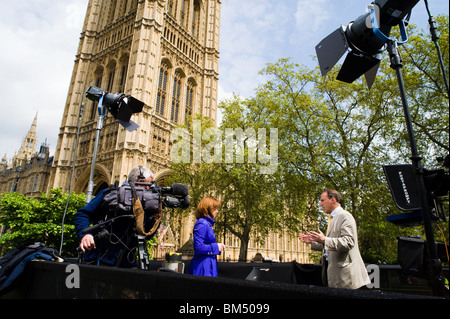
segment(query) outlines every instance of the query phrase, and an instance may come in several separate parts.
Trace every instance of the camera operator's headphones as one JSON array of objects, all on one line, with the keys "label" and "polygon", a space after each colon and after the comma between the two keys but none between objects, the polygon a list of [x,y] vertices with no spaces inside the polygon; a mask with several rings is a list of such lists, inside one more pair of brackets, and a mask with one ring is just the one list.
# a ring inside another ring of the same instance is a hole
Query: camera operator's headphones
[{"label": "camera operator's headphones", "polygon": [[143,167],[139,165],[138,167],[139,169],[139,175],[137,176],[137,180],[142,179],[144,181],[145,181],[145,177],[143,171]]}]

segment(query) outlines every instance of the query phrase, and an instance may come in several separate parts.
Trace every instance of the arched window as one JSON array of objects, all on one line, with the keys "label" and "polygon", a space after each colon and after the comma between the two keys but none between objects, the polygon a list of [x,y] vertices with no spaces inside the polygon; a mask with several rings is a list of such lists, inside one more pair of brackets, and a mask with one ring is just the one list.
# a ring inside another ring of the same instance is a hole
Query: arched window
[{"label": "arched window", "polygon": [[120,11],[120,12],[125,14],[127,13],[128,1],[129,0],[122,0]]},{"label": "arched window", "polygon": [[195,85],[194,81],[190,79],[187,83],[186,103],[185,108],[185,120],[186,120],[188,116],[192,116],[193,110],[193,105],[194,93]]},{"label": "arched window", "polygon": [[123,92],[125,91],[125,87],[127,72],[127,65],[125,64],[124,63],[121,67],[120,81],[119,88],[118,92]]},{"label": "arched window", "polygon": [[118,92],[125,92],[125,87],[127,78],[128,66],[128,57],[126,54],[125,56],[121,58],[120,63],[119,69],[120,73],[120,80],[119,85]]},{"label": "arched window", "polygon": [[172,15],[173,16],[174,16],[175,10],[174,4],[174,0],[169,0],[167,5],[168,7],[168,14]]},{"label": "arched window", "polygon": [[108,16],[108,22],[105,24],[108,24],[114,21],[115,19],[115,13],[117,4],[117,0],[111,0],[110,5]]},{"label": "arched window", "polygon": [[198,37],[200,21],[200,5],[198,0],[195,0],[194,3],[193,17],[192,24],[192,28],[191,30],[192,34],[194,37]]},{"label": "arched window", "polygon": [[166,98],[166,94],[168,77],[168,72],[169,66],[165,63],[163,63],[160,68],[159,80],[158,85],[157,98],[155,112],[159,115],[164,116],[164,111]]},{"label": "arched window", "polygon": [[[95,74],[95,86],[99,88],[101,88],[102,85],[103,69],[99,69]],[[92,101],[91,104],[92,106],[90,114],[90,118],[91,120],[95,119],[98,112],[98,108],[96,104],[96,102]]]},{"label": "arched window", "polygon": [[181,5],[181,12],[180,21],[180,25],[186,28],[187,24],[188,26],[189,16],[189,0],[181,0],[182,4]]},{"label": "arched window", "polygon": [[112,92],[114,88],[114,84],[116,67],[116,63],[114,62],[108,66],[108,81],[106,91],[111,92]]},{"label": "arched window", "polygon": [[178,117],[180,105],[181,82],[182,75],[178,72],[175,73],[175,74],[173,86],[172,105],[171,110],[171,115],[170,120],[175,123],[178,123]]}]

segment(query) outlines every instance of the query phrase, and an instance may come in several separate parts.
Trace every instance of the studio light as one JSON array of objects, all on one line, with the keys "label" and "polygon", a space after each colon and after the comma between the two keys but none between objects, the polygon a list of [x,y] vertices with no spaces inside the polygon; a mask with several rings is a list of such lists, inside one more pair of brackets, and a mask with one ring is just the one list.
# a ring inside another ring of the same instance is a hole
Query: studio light
[{"label": "studio light", "polygon": [[97,87],[91,86],[86,92],[86,97],[93,101],[102,102],[103,104],[118,122],[127,128],[127,123],[129,123],[131,118],[132,114],[141,112],[143,108],[144,103],[136,99],[129,95],[126,95],[122,93],[109,93]]},{"label": "studio light", "polygon": [[90,86],[85,93],[86,98],[98,103],[98,114],[95,143],[93,154],[93,159],[91,165],[91,170],[86,199],[86,203],[90,202],[92,198],[94,185],[94,177],[96,160],[100,135],[100,131],[102,130],[104,118],[106,114],[106,109],[111,113],[116,120],[120,124],[130,132],[138,128],[139,126],[130,120],[132,114],[141,112],[143,108],[144,103],[132,97],[132,96],[121,93],[110,93],[94,86]]},{"label": "studio light", "polygon": [[405,17],[409,16],[413,7],[417,4],[419,0],[377,0],[368,6],[369,12],[359,17],[354,21],[350,22],[347,26],[342,26],[336,30],[320,42],[316,47],[316,51],[322,75],[326,75],[346,53],[345,60],[339,73],[337,79],[350,84],[364,74],[369,88],[371,87],[375,79],[381,59],[381,54],[386,48],[385,44],[389,39],[389,35],[393,26],[400,26],[403,42],[407,40],[405,29]]}]

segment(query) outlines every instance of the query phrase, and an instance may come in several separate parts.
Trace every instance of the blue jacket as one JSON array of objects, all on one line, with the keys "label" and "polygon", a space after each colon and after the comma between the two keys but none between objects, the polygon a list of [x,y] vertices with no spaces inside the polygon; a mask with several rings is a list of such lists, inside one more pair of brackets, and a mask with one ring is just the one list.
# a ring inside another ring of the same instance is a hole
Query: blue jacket
[{"label": "blue jacket", "polygon": [[217,268],[217,257],[220,253],[213,229],[214,221],[210,216],[198,219],[193,230],[194,251],[194,255],[189,268],[189,274],[205,276],[217,277],[218,273]]}]

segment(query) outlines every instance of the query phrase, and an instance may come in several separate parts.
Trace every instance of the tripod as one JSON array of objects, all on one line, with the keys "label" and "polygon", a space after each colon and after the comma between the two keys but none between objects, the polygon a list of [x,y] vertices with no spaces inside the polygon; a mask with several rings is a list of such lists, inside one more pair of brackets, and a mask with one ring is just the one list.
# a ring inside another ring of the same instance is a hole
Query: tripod
[{"label": "tripod", "polygon": [[394,39],[389,39],[387,43],[387,48],[391,63],[390,67],[396,71],[397,79],[399,86],[403,108],[409,139],[411,151],[411,159],[416,181],[420,195],[421,211],[426,237],[427,247],[429,259],[428,262],[428,270],[434,295],[448,297],[449,292],[445,285],[445,279],[442,272],[442,265],[437,253],[437,248],[432,230],[431,211],[428,203],[427,192],[424,180],[424,170],[421,163],[422,158],[418,154],[414,132],[411,118],[402,74],[401,70],[402,66],[402,61],[398,47],[398,42]]},{"label": "tripod", "polygon": [[146,236],[136,234],[135,232],[138,243],[138,265],[139,269],[146,270],[150,269],[149,268],[149,256],[147,246]]}]

